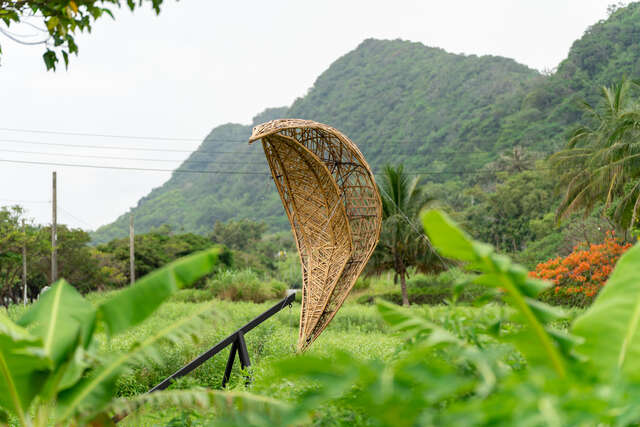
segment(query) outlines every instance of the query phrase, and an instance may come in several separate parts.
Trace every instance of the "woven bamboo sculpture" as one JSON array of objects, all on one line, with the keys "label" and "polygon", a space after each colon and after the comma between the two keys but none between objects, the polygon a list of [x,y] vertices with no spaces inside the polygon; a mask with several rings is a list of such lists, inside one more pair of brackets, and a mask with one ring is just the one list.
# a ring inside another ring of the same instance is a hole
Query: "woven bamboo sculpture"
[{"label": "woven bamboo sculpture", "polygon": [[360,151],[353,142],[336,129],[313,121],[297,119],[279,119],[254,127],[249,143],[261,139],[268,163],[293,231],[301,262],[303,285],[298,351],[304,351],[327,326],[343,303],[374,250],[380,234],[382,209],[373,174]]}]

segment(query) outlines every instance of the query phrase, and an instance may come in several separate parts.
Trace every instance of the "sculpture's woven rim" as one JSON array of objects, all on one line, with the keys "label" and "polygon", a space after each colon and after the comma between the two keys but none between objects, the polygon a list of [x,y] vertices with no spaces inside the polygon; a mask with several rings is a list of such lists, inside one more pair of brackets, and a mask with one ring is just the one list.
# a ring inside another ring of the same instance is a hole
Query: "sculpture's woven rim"
[{"label": "sculpture's woven rim", "polygon": [[[273,178],[291,224],[303,271],[303,296],[301,313],[299,349],[304,350],[316,339],[336,314],[374,250],[378,240],[381,228],[382,205],[372,172],[359,149],[352,141],[335,128],[311,120],[295,119],[278,119],[254,127],[249,143],[261,139]],[[309,229],[304,227],[308,222],[317,224],[315,228]]]},{"label": "sculpture's woven rim", "polygon": [[302,119],[276,119],[254,127],[253,132],[249,140],[249,144],[266,136],[277,133],[285,129],[302,128],[313,128],[322,130],[332,134],[340,139],[351,150],[358,156],[360,161],[366,168],[374,183],[375,181],[374,176],[362,154],[356,144],[338,130],[330,126],[310,120]]}]

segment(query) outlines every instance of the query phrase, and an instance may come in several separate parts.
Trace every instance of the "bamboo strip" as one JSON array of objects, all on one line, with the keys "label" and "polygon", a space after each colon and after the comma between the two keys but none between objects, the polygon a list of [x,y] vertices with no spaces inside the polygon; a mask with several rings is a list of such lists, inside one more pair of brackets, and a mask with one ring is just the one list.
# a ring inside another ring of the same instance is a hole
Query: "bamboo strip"
[{"label": "bamboo strip", "polygon": [[303,352],[324,330],[343,303],[369,259],[378,241],[381,227],[382,211],[380,198],[372,172],[356,145],[339,131],[329,126],[308,120],[294,119],[282,119],[271,121],[254,127],[249,143],[260,139],[275,183],[291,225],[302,266],[302,301],[298,350]]}]

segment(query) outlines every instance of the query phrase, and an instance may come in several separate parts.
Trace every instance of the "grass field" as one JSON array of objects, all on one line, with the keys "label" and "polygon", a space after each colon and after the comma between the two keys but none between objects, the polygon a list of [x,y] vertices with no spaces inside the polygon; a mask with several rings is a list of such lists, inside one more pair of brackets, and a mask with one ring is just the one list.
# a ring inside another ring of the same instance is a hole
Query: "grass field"
[{"label": "grass field", "polygon": [[[124,349],[170,322],[188,315],[195,309],[208,303],[215,314],[213,325],[198,332],[197,341],[185,342],[182,346],[168,345],[162,347],[163,363],[128,374],[118,384],[119,393],[124,396],[143,393],[189,361],[272,305],[273,301],[261,304],[221,301],[188,302],[183,299],[194,291],[183,291],[164,305],[146,322],[125,335],[115,337],[109,344],[102,344],[105,352],[113,348]],[[300,306],[296,302],[291,309],[287,307],[245,336],[251,362],[252,390],[280,399],[290,400],[305,387],[274,383],[269,367],[272,361],[291,356],[296,351]],[[389,334],[385,324],[376,313],[375,307],[347,304],[338,314],[330,326],[309,350],[315,354],[329,356],[339,349],[361,356],[384,359],[392,353],[400,342],[398,338]],[[197,386],[219,389],[229,350],[226,349],[174,385],[179,388]],[[161,413],[149,413],[140,418],[131,417],[124,425],[153,425],[165,422],[179,414],[169,409]],[[228,388],[244,388],[243,376],[237,360]],[[92,299],[97,300],[104,296],[96,295]]]},{"label": "grass field", "polygon": [[[250,320],[274,304],[277,300],[258,303],[214,299],[210,290],[187,289],[178,292],[141,325],[108,340],[104,332],[98,331],[96,338],[100,345],[100,352],[106,355],[115,350],[125,350],[154,332],[208,305],[213,316],[207,323],[198,327],[192,339],[178,343],[165,343],[158,348],[160,358],[132,371],[120,378],[116,386],[118,396],[128,397],[144,393],[181,367]],[[360,359],[375,359],[387,362],[402,348],[403,339],[392,332],[379,314],[375,305],[357,303],[364,294],[374,297],[398,290],[391,276],[382,276],[356,288],[328,327],[306,353],[331,359],[339,352],[346,352]],[[244,376],[236,359],[228,389],[243,390],[287,402],[293,402],[314,385],[286,380],[274,374],[273,363],[296,355],[300,309],[299,302],[285,308],[245,336],[251,362],[250,374],[253,382],[245,389]],[[474,323],[488,323],[505,316],[505,305],[490,304],[480,307],[465,305],[413,305],[410,310],[453,331],[464,333],[467,325]],[[206,425],[208,420],[215,416],[214,412],[194,413],[168,407],[161,411],[140,411],[127,417],[120,425],[137,426],[172,425]],[[175,382],[170,388],[206,387],[212,389],[220,389],[229,349],[225,349],[191,373]],[[353,408],[342,408],[334,402],[331,406],[320,407],[314,419],[314,425],[362,424],[358,421],[366,418],[353,412]],[[112,296],[115,291],[88,294],[87,298],[96,305]],[[17,320],[25,309],[18,305],[9,308],[9,316]]]},{"label": "grass field", "polygon": [[[210,347],[277,302],[273,300],[261,303],[219,300],[208,290],[187,289],[179,291],[142,324],[109,340],[104,332],[99,330],[96,336],[102,354],[106,355],[115,350],[125,350],[157,331],[208,305],[212,316],[193,333],[192,339],[177,343],[165,343],[158,347],[159,358],[124,375],[116,384],[116,394],[126,398],[144,393]],[[398,290],[389,275],[371,281],[356,288],[329,326],[310,348],[308,354],[325,357],[330,361],[338,352],[345,352],[360,359],[374,359],[389,363],[402,349],[404,340],[392,332],[379,314],[376,305],[358,303],[363,295],[377,296]],[[299,396],[314,387],[314,384],[283,379],[274,372],[274,363],[295,356],[298,334],[300,304],[295,302],[291,308],[286,307],[245,336],[251,362],[250,374],[253,382],[247,388],[237,359],[227,388],[246,391],[294,404]],[[461,335],[465,334],[470,325],[487,324],[505,318],[509,308],[501,304],[491,303],[480,307],[468,305],[412,305],[410,310]],[[160,411],[138,411],[124,420],[120,425],[135,426],[178,425],[207,425],[209,420],[216,417],[212,410],[196,413],[167,407]],[[197,387],[220,389],[229,349],[225,349],[191,373],[175,382],[170,388],[181,389]],[[312,425],[324,425],[365,424],[366,415],[354,413],[353,407],[343,406],[338,402],[319,407]],[[88,294],[87,298],[96,305],[112,296],[115,291]],[[17,305],[9,308],[9,316],[18,319],[26,308]],[[514,351],[509,363],[516,369],[523,363]]]},{"label": "grass field", "polygon": [[[104,335],[101,335],[103,352],[108,352],[112,349],[123,349],[169,323],[189,314],[204,304],[209,304],[215,314],[214,323],[198,332],[196,341],[184,343],[180,346],[168,345],[159,348],[164,361],[133,372],[121,379],[118,384],[119,395],[126,396],[143,393],[202,352],[272,305],[273,301],[260,304],[214,300],[208,301],[197,301],[207,296],[200,291],[187,290],[180,292],[164,305],[147,321],[128,333],[116,337],[107,344]],[[295,354],[297,341],[300,306],[296,302],[291,309],[287,307],[249,333],[246,338],[251,364],[252,383],[248,390],[256,393],[285,401],[295,401],[296,397],[309,388],[312,384],[294,384],[274,376],[271,367],[272,363]],[[401,338],[391,333],[374,306],[360,305],[352,302],[344,305],[330,325],[307,352],[331,358],[337,351],[345,351],[358,357],[385,360],[393,356],[402,342]],[[479,307],[415,306],[411,309],[422,313],[428,318],[437,322],[444,322],[455,317],[457,322],[473,322],[481,317],[486,321],[501,315],[505,307],[494,305]],[[173,388],[185,388],[197,386],[219,389],[229,350],[225,350],[194,371],[174,384]],[[166,425],[168,421],[188,415],[167,407],[166,411],[144,413],[128,417],[123,425]],[[342,412],[341,407],[325,407],[316,425],[336,425],[353,421],[357,415],[349,411]],[[228,388],[244,389],[243,376],[237,361]],[[105,294],[94,294],[89,297],[95,302],[105,298]],[[191,414],[197,419],[212,414]],[[452,316],[451,310],[457,311],[457,316]],[[183,418],[178,424],[186,422]]]},{"label": "grass field", "polygon": [[[210,298],[208,291],[184,290],[179,292],[167,302],[150,318],[139,326],[108,341],[104,333],[97,335],[104,355],[115,349],[125,349],[166,325],[188,315],[204,305],[209,305],[213,314],[211,324],[202,326],[191,340],[177,345],[168,343],[160,347],[161,361],[152,362],[145,367],[130,372],[118,381],[117,391],[120,396],[127,397],[145,392],[192,359],[272,305],[275,301],[260,303],[222,301]],[[291,309],[288,306],[245,336],[251,362],[250,373],[253,381],[249,388],[251,392],[285,401],[294,402],[299,395],[314,385],[293,383],[274,376],[272,367],[273,362],[293,356],[296,352],[300,307],[296,302]],[[309,349],[308,353],[330,358],[340,350],[361,358],[387,360],[393,356],[402,342],[401,338],[391,333],[374,306],[356,304],[353,297],[341,309],[327,329]],[[444,323],[453,318],[458,322],[471,322],[481,318],[485,320],[498,317],[505,308],[496,304],[482,307],[414,306],[410,309],[422,313],[428,318],[439,323]],[[196,370],[175,383],[172,388],[187,388],[197,386],[219,389],[229,350],[225,349]],[[171,408],[162,411],[144,412],[130,416],[120,425],[167,425],[172,420],[179,425],[189,422],[206,424],[206,418],[214,414],[188,414]],[[325,407],[315,424],[324,425],[335,425],[353,421],[358,416],[350,411],[343,412],[339,407]],[[229,385],[230,389],[245,389],[243,375],[236,361]],[[87,296],[94,304],[107,298],[110,293],[95,293]],[[13,319],[18,318],[24,310],[22,306],[13,306],[8,312]]]},{"label": "grass field", "polygon": [[[209,305],[213,314],[213,323],[200,329],[192,341],[187,341],[177,345],[168,343],[159,347],[162,361],[131,372],[118,381],[117,390],[120,396],[130,396],[145,392],[201,353],[274,304],[275,300],[259,304],[247,302],[235,302],[210,299],[210,292],[195,290],[182,290],[162,305],[152,317],[139,326],[124,334],[116,336],[108,342],[104,333],[97,334],[102,352],[106,354],[115,349],[125,349],[166,325],[188,315],[205,305]],[[297,345],[300,305],[296,302],[292,308],[286,307],[245,336],[251,362],[251,375],[253,380],[250,390],[271,397],[288,401],[294,400],[296,395],[306,389],[308,385],[285,383],[274,379],[270,367],[272,362],[294,355]],[[387,326],[378,315],[375,307],[348,303],[342,308],[329,327],[310,348],[310,353],[329,357],[337,351],[346,351],[360,357],[387,359],[402,341],[388,332]],[[229,351],[227,348],[200,367],[174,384],[171,388],[186,388],[197,386],[220,389],[222,377]],[[172,419],[186,415],[169,407],[164,411],[131,415],[120,425],[165,425]],[[245,389],[243,375],[236,360],[229,385],[230,389]],[[87,296],[94,304],[107,299],[110,293],[95,293]],[[9,315],[16,320],[23,311],[22,306],[12,306]],[[434,313],[442,309],[433,308]]]}]

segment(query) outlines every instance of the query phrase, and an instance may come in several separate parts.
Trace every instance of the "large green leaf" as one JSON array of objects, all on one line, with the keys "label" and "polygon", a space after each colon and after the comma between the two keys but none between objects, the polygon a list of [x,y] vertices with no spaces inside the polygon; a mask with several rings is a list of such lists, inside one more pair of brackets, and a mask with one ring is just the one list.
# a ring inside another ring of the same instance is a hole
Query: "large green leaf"
[{"label": "large green leaf", "polygon": [[191,315],[171,323],[164,328],[157,331],[139,343],[134,344],[128,352],[113,355],[107,363],[96,369],[90,377],[84,378],[76,385],[60,393],[58,397],[56,412],[56,418],[61,421],[69,419],[79,413],[83,415],[94,415],[99,412],[113,399],[117,378],[121,374],[137,360],[145,360],[145,356],[149,356],[158,342],[164,339],[168,339],[176,342],[191,335],[198,326],[194,321],[212,310],[209,305],[205,305]]},{"label": "large green leaf", "polygon": [[194,282],[212,271],[217,263],[220,248],[212,248],[180,259],[171,263],[166,266],[147,275],[137,281],[131,286],[100,306],[99,310],[110,334],[116,334],[140,323],[156,310],[158,306],[177,290]]},{"label": "large green leaf", "polygon": [[53,284],[51,288],[44,292],[37,301],[18,322],[21,326],[29,328],[32,334],[42,339],[44,352],[52,359],[57,367],[75,352],[78,345],[86,348],[90,343],[95,323],[96,311],[92,304],[86,300],[70,285],[63,279]]},{"label": "large green leaf", "polygon": [[617,372],[621,372],[628,378],[640,381],[640,300],[640,245],[637,244],[621,257],[607,283],[589,309],[575,320],[572,328],[574,333],[585,338],[584,343],[579,347],[579,351],[590,358],[590,362],[595,367],[594,372],[603,376],[608,377]]},{"label": "large green leaf", "polygon": [[443,256],[464,261],[474,261],[476,258],[473,248],[472,242],[446,215],[439,211],[435,210],[430,210],[423,213],[422,220],[426,230],[428,224],[428,229],[437,231],[429,234],[429,238],[433,244]]},{"label": "large green leaf", "polygon": [[462,350],[460,354],[466,357],[476,368],[483,381],[479,383],[476,391],[481,395],[486,395],[494,388],[496,381],[496,377],[484,354],[475,347],[442,327],[407,309],[385,301],[377,301],[377,307],[379,312],[385,321],[391,326],[392,330],[403,333],[410,338],[423,336],[421,343],[426,346],[453,345]]},{"label": "large green leaf", "polygon": [[15,414],[24,426],[26,424],[25,420],[29,405],[42,387],[52,366],[51,360],[43,351],[41,339],[32,335],[25,329],[13,323],[10,319],[0,312],[0,406]]},{"label": "large green leaf", "polygon": [[408,337],[412,337],[420,335],[427,335],[426,344],[435,346],[444,343],[460,345],[464,344],[461,340],[445,329],[422,317],[418,316],[413,313],[394,304],[384,301],[377,301],[377,307],[378,311],[384,320],[391,326],[393,331],[402,332]]},{"label": "large green leaf", "polygon": [[485,274],[475,277],[474,282],[499,289],[504,292],[504,299],[517,309],[516,316],[526,327],[515,336],[518,347],[527,357],[529,362],[549,365],[560,377],[566,377],[566,357],[572,349],[567,344],[569,338],[557,333],[546,324],[566,316],[561,309],[553,308],[532,298],[536,296],[538,292],[546,287],[545,283],[528,277],[527,270],[518,265],[512,263],[508,257],[495,253],[491,246],[473,241],[467,236],[442,212],[435,210],[429,210],[422,215],[423,226],[433,245],[444,256],[466,262],[465,268]]}]

